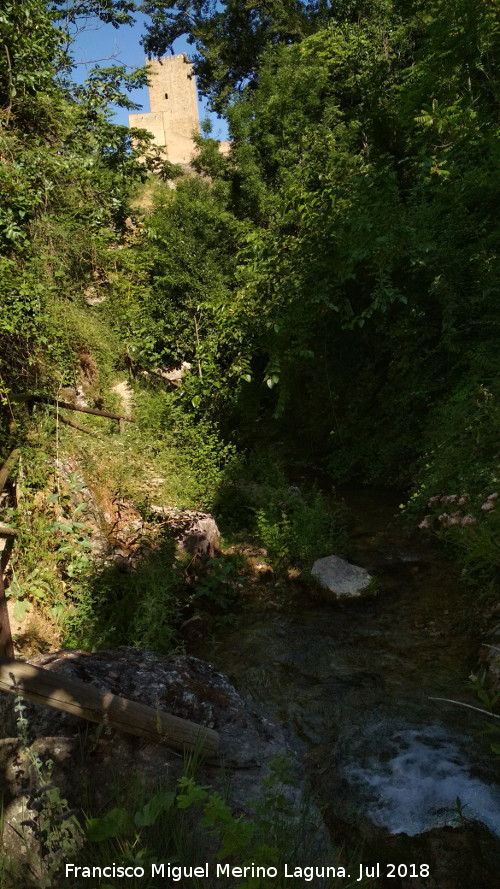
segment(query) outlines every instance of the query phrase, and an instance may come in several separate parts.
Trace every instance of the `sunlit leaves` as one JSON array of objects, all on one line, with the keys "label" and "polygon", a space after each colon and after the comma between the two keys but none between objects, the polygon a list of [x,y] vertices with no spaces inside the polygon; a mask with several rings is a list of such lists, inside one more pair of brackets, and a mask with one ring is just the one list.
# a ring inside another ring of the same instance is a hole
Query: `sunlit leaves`
[{"label": "sunlit leaves", "polygon": [[194,64],[200,90],[209,97],[214,108],[224,110],[245,82],[257,82],[260,75],[258,68],[259,59],[266,47],[297,42],[313,30],[328,13],[324,4],[305,0],[262,0],[258,2],[243,0],[224,0],[220,4],[209,0],[147,0],[142,7],[152,20],[143,43],[147,52],[153,55],[161,55],[171,48],[177,38],[184,36],[195,48]]}]

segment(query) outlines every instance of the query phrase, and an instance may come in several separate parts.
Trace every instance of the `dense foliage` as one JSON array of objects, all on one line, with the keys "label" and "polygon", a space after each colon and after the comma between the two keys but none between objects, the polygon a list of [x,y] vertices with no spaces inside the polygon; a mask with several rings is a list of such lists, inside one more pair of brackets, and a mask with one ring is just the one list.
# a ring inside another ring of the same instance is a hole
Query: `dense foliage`
[{"label": "dense foliage", "polygon": [[[345,514],[328,496],[331,484],[351,480],[409,488],[405,510],[413,525],[446,538],[456,550],[463,576],[481,590],[498,595],[500,544],[499,353],[500,0],[146,0],[142,8],[151,17],[143,43],[151,54],[162,54],[181,35],[193,45],[199,86],[214,110],[227,116],[232,144],[228,157],[222,156],[206,122],[191,175],[154,155],[147,134],[113,125],[110,103],[132,108],[126,92],[146,81],[146,69],[94,68],[83,85],[72,83],[71,33],[93,17],[115,27],[130,24],[139,6],[132,0],[5,0],[0,16],[0,460],[21,443],[29,477],[18,479],[19,506],[4,511],[18,532],[8,583],[20,620],[36,600],[42,614],[65,624],[66,642],[84,647],[133,644],[169,653],[178,643],[182,628],[199,619],[199,599],[212,611],[231,621],[231,604],[240,593],[238,552],[216,558],[199,575],[190,558],[178,560],[172,538],[160,543],[156,530],[130,563],[99,564],[92,547],[93,525],[80,521],[97,489],[111,542],[123,508],[140,539],[154,497],[164,503],[215,510],[223,532],[264,550],[273,571],[273,588],[307,573],[315,557],[348,551]],[[87,398],[115,406],[109,383],[128,371],[133,384],[137,423],[132,431],[79,446],[79,469],[60,448],[65,435],[44,408],[30,418],[21,396],[31,392],[54,394],[87,376]],[[224,846],[229,835],[248,840],[249,827],[218,805],[216,825]],[[171,792],[159,799],[156,815],[138,807],[139,826],[152,826],[174,798]],[[213,805],[204,790],[185,784],[194,804]],[[126,829],[121,850],[131,855],[138,840]],[[183,367],[182,380],[167,381],[165,371]],[[87,492],[85,474],[94,478],[95,490]]]},{"label": "dense foliage", "polygon": [[210,98],[213,107],[219,111],[224,111],[238,90],[245,84],[257,85],[259,77],[259,59],[265,47],[299,41],[327,17],[328,3],[324,0],[265,0],[257,3],[244,0],[225,0],[219,4],[208,0],[146,0],[144,8],[151,18],[144,40],[146,50],[155,55],[161,55],[172,46],[177,38],[185,36],[190,44],[194,44],[196,51],[194,59],[199,88]]},{"label": "dense foliage", "polygon": [[52,22],[52,17],[43,0],[7,5],[0,17],[0,136],[2,203],[0,211],[0,386],[4,399],[9,392],[72,383],[77,352],[87,346],[82,316],[84,288],[109,265],[106,248],[120,230],[127,213],[126,206],[133,182],[144,175],[145,168],[135,162],[144,140],[132,150],[129,130],[111,125],[109,100],[130,106],[125,92],[145,80],[144,69],[128,74],[121,67],[91,70],[86,83],[78,87],[70,82],[69,34]]},{"label": "dense foliage", "polygon": [[[312,461],[322,461],[335,477],[406,483],[430,475],[426,465],[442,467],[428,483],[434,489],[492,484],[498,453],[488,440],[478,456],[476,436],[465,431],[480,423],[486,398],[489,429],[497,429],[495,357],[498,337],[496,196],[498,192],[498,61],[500,24],[497,5],[476,0],[407,4],[385,3],[295,4],[287,19],[294,34],[279,30],[285,7],[247,4],[157,4],[152,30],[158,48],[183,30],[198,47],[201,84],[214,101],[226,103],[233,147],[227,162],[216,155],[211,139],[202,140],[197,168],[211,177],[212,187],[186,182],[149,222],[153,301],[142,307],[155,324],[157,349],[166,357],[202,358],[199,376],[206,374],[212,391],[196,390],[195,405],[227,418],[227,429],[246,439],[265,425],[265,439],[276,438]],[[251,60],[244,60],[236,42],[243,32],[235,28],[219,29],[243,12],[256,44],[246,41]],[[206,60],[233,51],[245,73],[217,72]],[[196,312],[206,319],[196,334]],[[177,354],[168,346],[174,329]],[[204,221],[196,231],[193,215]]]},{"label": "dense foliage", "polygon": [[[203,139],[196,168],[212,177],[205,204],[218,207],[218,219],[207,220],[197,238],[215,262],[220,224],[232,235],[222,240],[219,271],[227,267],[227,247],[237,233],[237,264],[216,295],[205,291],[203,315],[213,319],[197,344],[185,342],[184,357],[203,355],[202,365],[214,386],[211,394],[193,388],[197,410],[224,418],[225,430],[246,445],[270,443],[294,462],[321,464],[334,478],[416,485],[410,512],[426,511],[429,498],[469,494],[469,511],[445,514],[441,526],[468,521],[493,522],[481,506],[498,484],[498,378],[496,364],[499,343],[497,195],[499,191],[498,114],[500,17],[497,4],[471,0],[407,3],[294,3],[287,16],[288,30],[280,28],[285,5],[225,3],[214,10],[209,4],[165,3],[157,6],[148,46],[158,49],[183,30],[196,46],[201,86],[216,108],[226,108],[233,150],[227,162],[217,158],[212,141]],[[163,212],[163,225],[188,225],[187,192],[180,193]],[[154,271],[155,281],[173,308],[177,299]],[[238,14],[240,26],[221,29]],[[155,239],[160,225],[158,216],[152,226]]]},{"label": "dense foliage", "polygon": [[113,324],[122,343],[112,361],[127,360],[133,371],[190,362],[176,408],[245,449],[265,446],[297,464],[320,466],[334,478],[416,485],[412,509],[423,507],[430,497],[467,493],[482,502],[495,490],[498,461],[498,225],[496,208],[499,185],[498,115],[500,22],[497,3],[465,0],[301,2],[259,3],[156,2],[147,5],[151,20],[144,43],[151,52],[162,52],[182,33],[195,45],[200,88],[228,117],[233,151],[224,159],[209,136],[199,139],[198,178],[178,178],[175,189],[157,186],[154,207],[134,241],[119,255],[111,249],[123,226],[133,185],[146,171],[135,159],[127,131],[110,125],[108,101],[126,102],[121,91],[141,81],[145,72],[129,75],[118,67],[94,71],[82,89],[69,85],[69,27],[82,16],[96,15],[116,25],[130,21],[136,7],[132,2],[63,4],[33,1],[7,8],[0,21],[5,52],[0,56],[3,202],[0,217],[2,246],[1,369],[3,388],[70,383],[79,349],[95,350],[81,292],[98,280],[109,298],[101,316]]}]

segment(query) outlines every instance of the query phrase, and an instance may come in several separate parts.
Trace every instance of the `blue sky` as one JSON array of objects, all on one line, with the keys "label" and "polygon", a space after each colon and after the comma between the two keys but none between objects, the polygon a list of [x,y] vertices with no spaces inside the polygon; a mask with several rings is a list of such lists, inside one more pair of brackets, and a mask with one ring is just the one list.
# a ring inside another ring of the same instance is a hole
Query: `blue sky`
[{"label": "blue sky", "polygon": [[[72,47],[75,60],[77,64],[72,75],[76,81],[83,82],[89,69],[97,63],[104,67],[115,64],[124,64],[132,68],[142,66],[145,60],[144,50],[139,43],[144,29],[145,17],[137,13],[135,26],[121,26],[118,30],[109,25],[104,25],[98,21],[90,22],[84,31],[78,34]],[[220,139],[228,139],[226,121],[217,118],[214,114],[208,114],[204,101],[198,98],[200,121],[208,115],[213,123],[212,137]],[[150,111],[147,86],[130,94],[132,99],[139,104],[144,111]],[[124,109],[117,108],[115,114],[115,123],[128,125],[128,112]],[[185,40],[180,39],[174,45],[176,53],[187,52],[189,56],[192,49]]]}]

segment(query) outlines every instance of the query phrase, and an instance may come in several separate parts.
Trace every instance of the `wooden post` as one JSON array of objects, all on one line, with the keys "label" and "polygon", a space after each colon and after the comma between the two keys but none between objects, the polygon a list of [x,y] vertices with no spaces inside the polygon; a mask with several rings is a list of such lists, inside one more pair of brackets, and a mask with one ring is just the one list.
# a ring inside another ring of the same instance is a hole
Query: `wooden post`
[{"label": "wooden post", "polygon": [[14,650],[6,599],[3,578],[3,565],[0,563],[0,656],[8,658],[14,658]]},{"label": "wooden post", "polygon": [[9,559],[15,537],[18,533],[13,529],[8,529],[4,526],[0,526],[0,537],[7,537],[5,547],[1,553],[0,562],[0,657],[14,658],[14,652],[13,643],[4,584],[3,574]]},{"label": "wooden post", "polygon": [[57,406],[61,408],[107,418],[119,421],[123,420],[127,422],[136,423],[135,418],[97,409],[76,406],[56,399],[54,402]]},{"label": "wooden post", "polygon": [[198,750],[202,754],[212,757],[218,752],[219,735],[216,731],[164,712],[96,688],[92,685],[69,677],[60,672],[46,670],[20,661],[0,659],[0,690],[14,694],[19,694],[31,701],[72,714],[86,720],[99,723],[178,750]]}]

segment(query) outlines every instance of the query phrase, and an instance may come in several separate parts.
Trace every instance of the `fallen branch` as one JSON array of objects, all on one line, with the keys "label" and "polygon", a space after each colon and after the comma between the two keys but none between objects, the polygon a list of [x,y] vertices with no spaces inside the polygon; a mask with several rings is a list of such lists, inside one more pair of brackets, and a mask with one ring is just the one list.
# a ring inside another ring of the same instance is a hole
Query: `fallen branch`
[{"label": "fallen branch", "polygon": [[95,722],[180,750],[196,750],[212,758],[218,751],[219,736],[216,731],[150,707],[96,688],[91,685],[56,672],[49,671],[24,662],[0,658],[0,690],[16,695],[20,694],[30,701],[72,714],[88,721]]},{"label": "fallen branch", "polygon": [[500,714],[496,714],[483,708],[452,699],[437,697],[430,697],[429,700],[444,702],[449,703],[462,707],[473,710],[494,719],[500,719]]}]

